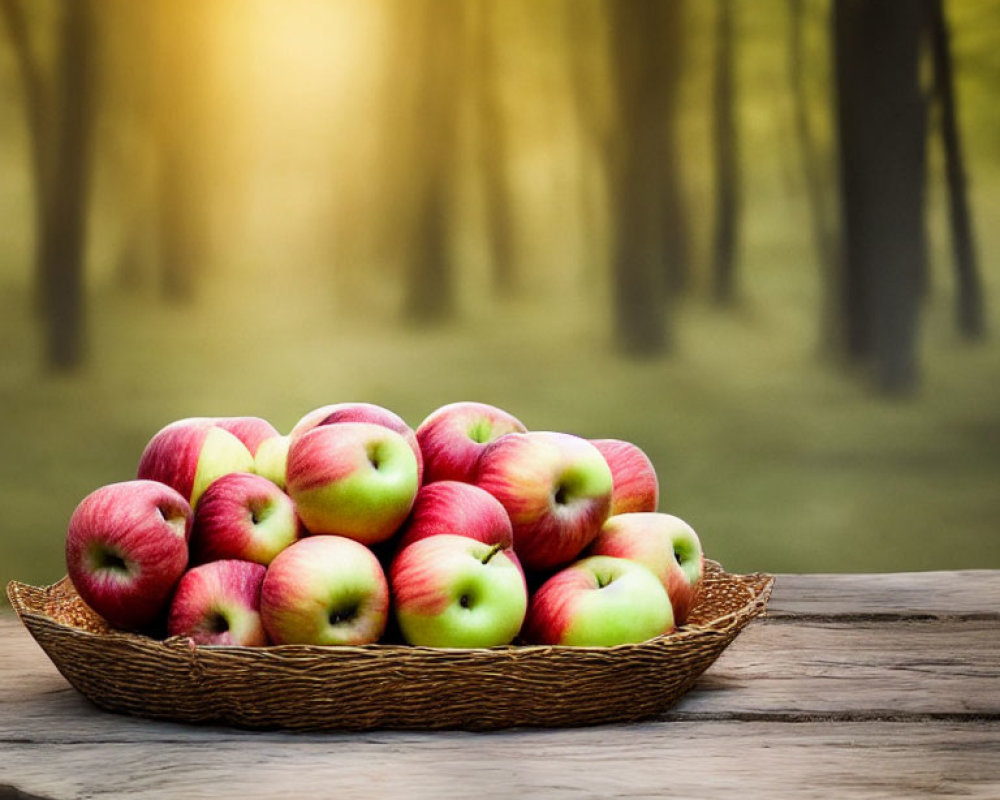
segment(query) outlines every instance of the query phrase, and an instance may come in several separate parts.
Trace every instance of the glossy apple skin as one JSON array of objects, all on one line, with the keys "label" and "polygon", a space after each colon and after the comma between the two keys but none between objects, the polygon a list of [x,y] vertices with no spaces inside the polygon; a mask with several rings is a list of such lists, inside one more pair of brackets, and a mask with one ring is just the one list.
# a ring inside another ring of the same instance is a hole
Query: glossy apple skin
[{"label": "glossy apple skin", "polygon": [[519,632],[526,612],[528,598],[522,574],[501,545],[490,545],[465,536],[450,534],[438,534],[417,541],[402,549],[393,560],[389,575],[396,619],[405,641],[413,645],[448,648],[477,648],[509,644]]},{"label": "glossy apple skin", "polygon": [[532,596],[522,634],[526,641],[535,644],[608,647],[622,644],[642,642],[673,630],[674,626],[671,603],[663,586],[652,572],[640,564],[628,560],[603,556],[592,556],[581,560],[553,575]]},{"label": "glossy apple skin", "polygon": [[290,435],[279,435],[268,438],[260,442],[254,455],[253,472],[268,479],[281,489],[285,490],[287,486],[286,476],[288,451],[290,446]]},{"label": "glossy apple skin", "polygon": [[280,435],[271,423],[259,417],[249,416],[213,418],[213,424],[233,434],[244,444],[251,454],[255,456],[261,443],[266,440]]},{"label": "glossy apple skin", "polygon": [[534,571],[550,570],[573,561],[597,534],[610,511],[612,496],[612,475],[605,459],[590,442],[574,435],[554,432],[529,432],[522,434],[507,434],[489,445],[478,461],[476,484],[499,500],[511,519],[514,535],[514,549],[526,569]]},{"label": "glossy apple skin", "polygon": [[659,484],[655,469],[651,461],[644,451],[633,443],[617,439],[592,439],[592,443],[604,456],[611,470],[613,482],[611,515],[634,512],[656,512],[659,501]]},{"label": "glossy apple skin", "polygon": [[244,444],[233,434],[217,426],[212,418],[188,418],[170,423],[155,434],[142,452],[137,471],[137,478],[159,481],[173,487],[195,506],[202,493],[213,480],[230,472],[248,472],[252,470],[253,456]]},{"label": "glossy apple skin", "polygon": [[488,404],[469,401],[463,401],[442,406],[431,413],[417,428],[416,437],[424,458],[424,483],[446,480],[474,482],[477,461],[489,443],[508,433],[523,433],[528,430],[521,421],[504,410]]},{"label": "glossy apple skin", "polygon": [[352,539],[336,536],[318,535],[301,539],[278,555],[267,569],[261,592],[261,616],[270,640],[276,644],[358,645],[376,642],[385,630],[390,604],[388,583],[381,565],[370,549]]},{"label": "glossy apple skin", "polygon": [[187,570],[179,581],[171,602],[167,623],[168,635],[190,637],[196,644],[213,645],[265,646],[269,643],[259,613],[261,588],[266,571],[263,565],[247,561],[226,559],[200,565]]},{"label": "glossy apple skin", "polygon": [[267,478],[251,473],[229,473],[213,481],[203,493],[195,510],[190,546],[192,563],[202,563],[224,559],[236,559],[255,562],[267,566],[279,552],[299,538],[303,530],[292,499]]},{"label": "glossy apple skin", "polygon": [[193,512],[186,499],[174,489],[154,481],[134,480],[106,485],[89,494],[79,503],[69,521],[66,539],[67,572],[81,598],[114,627],[139,631],[154,623],[165,609],[172,591],[188,564],[188,546]]},{"label": "glossy apple skin", "polygon": [[513,546],[513,531],[510,519],[501,503],[486,491],[474,485],[457,481],[439,481],[423,485],[419,490],[409,516],[398,533],[400,549],[415,541],[439,534],[451,534],[469,537],[490,545],[501,544],[506,550]]},{"label": "glossy apple skin", "polygon": [[411,510],[418,488],[418,475],[416,459],[403,437],[383,426],[367,423],[346,422],[319,426],[292,440],[288,455],[287,490],[295,504],[301,519],[308,532],[347,536],[369,545],[387,540],[397,531]]},{"label": "glossy apple skin", "polygon": [[704,570],[704,557],[699,537],[692,527],[680,518],[669,514],[645,512],[634,512],[610,517],[588,549],[588,554],[624,558],[643,564],[657,576],[667,591],[673,606],[675,622],[679,625],[684,625],[697,598]]},{"label": "glossy apple skin", "polygon": [[289,435],[294,440],[315,427],[346,422],[363,422],[383,426],[401,435],[412,450],[417,461],[419,483],[423,483],[424,459],[414,431],[399,415],[392,411],[376,404],[361,402],[347,402],[322,406],[307,413],[294,425]]}]

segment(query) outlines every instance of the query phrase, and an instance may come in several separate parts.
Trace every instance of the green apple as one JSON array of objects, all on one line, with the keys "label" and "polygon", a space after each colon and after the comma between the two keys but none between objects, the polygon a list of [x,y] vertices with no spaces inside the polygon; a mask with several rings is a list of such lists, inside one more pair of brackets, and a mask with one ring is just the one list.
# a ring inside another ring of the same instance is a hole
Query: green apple
[{"label": "green apple", "polygon": [[286,487],[295,504],[302,522],[310,532],[345,536],[369,545],[384,541],[393,535],[409,514],[419,486],[417,461],[410,446],[401,435],[383,426],[371,423],[343,422],[318,426],[293,439],[288,453]]},{"label": "green apple", "polygon": [[409,644],[446,648],[480,648],[509,644],[520,631],[527,608],[527,592],[521,571],[501,544],[490,545],[462,535],[438,534],[414,542],[400,550],[390,566],[389,576],[396,618],[403,636]]},{"label": "green apple", "polygon": [[578,561],[549,578],[533,595],[524,626],[524,639],[537,644],[581,646],[608,646],[641,642],[674,630],[674,622],[671,604],[665,589],[657,577],[645,566],[628,560],[606,556],[591,556]]}]

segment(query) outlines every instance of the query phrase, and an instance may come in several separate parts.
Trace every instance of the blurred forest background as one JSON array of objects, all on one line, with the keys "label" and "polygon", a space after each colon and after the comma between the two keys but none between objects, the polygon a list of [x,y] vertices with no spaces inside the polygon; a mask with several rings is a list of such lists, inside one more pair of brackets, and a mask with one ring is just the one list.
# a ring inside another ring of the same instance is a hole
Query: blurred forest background
[{"label": "blurred forest background", "polygon": [[167,421],[194,415],[258,415],[285,431],[313,406],[352,399],[385,404],[415,425],[444,402],[471,398],[505,407],[532,427],[633,440],[648,452],[661,475],[662,509],[686,518],[700,533],[707,552],[734,570],[856,571],[1000,567],[1000,357],[995,324],[1000,287],[1000,1],[991,0],[32,0],[0,0],[0,510],[0,580],[53,581],[62,575],[65,524],[79,499],[102,483],[131,478],[144,443]]}]

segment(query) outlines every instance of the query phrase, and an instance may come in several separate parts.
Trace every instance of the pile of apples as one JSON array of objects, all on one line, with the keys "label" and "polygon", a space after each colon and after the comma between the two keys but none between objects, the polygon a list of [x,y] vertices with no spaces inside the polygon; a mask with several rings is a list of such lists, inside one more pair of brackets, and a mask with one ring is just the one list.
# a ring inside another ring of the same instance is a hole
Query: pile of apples
[{"label": "pile of apples", "polygon": [[102,486],[82,500],[69,521],[66,544],[67,573],[82,599],[114,627],[156,636],[184,636],[198,644],[256,646],[275,644],[357,645],[388,641],[443,648],[477,648],[511,644],[605,646],[644,641],[684,624],[702,579],[703,557],[698,535],[678,517],[657,512],[660,487],[651,461],[636,444],[614,439],[590,440],[563,432],[531,431],[507,411],[482,403],[457,401],[435,410],[414,430],[393,411],[367,403],[340,403],[311,410],[285,436],[260,417],[189,418],[169,424],[152,437],[140,457],[136,479]]}]

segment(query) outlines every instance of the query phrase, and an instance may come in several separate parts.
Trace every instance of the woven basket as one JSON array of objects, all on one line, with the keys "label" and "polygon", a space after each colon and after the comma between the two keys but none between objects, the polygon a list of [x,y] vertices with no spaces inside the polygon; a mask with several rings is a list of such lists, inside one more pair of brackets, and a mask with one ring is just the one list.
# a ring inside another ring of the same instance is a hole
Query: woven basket
[{"label": "woven basket", "polygon": [[82,602],[67,578],[45,588],[11,581],[6,592],[22,622],[69,683],[102,709],[149,718],[196,723],[220,722],[244,728],[327,729],[492,729],[520,726],[572,726],[637,720],[657,715],[676,702],[753,618],[764,611],[774,579],[769,574],[732,575],[708,560],[702,589],[687,625],[670,634],[638,644],[609,647],[516,646],[455,650],[384,644],[348,647],[286,645],[260,648],[197,646],[180,636],[162,640],[113,630]]}]

